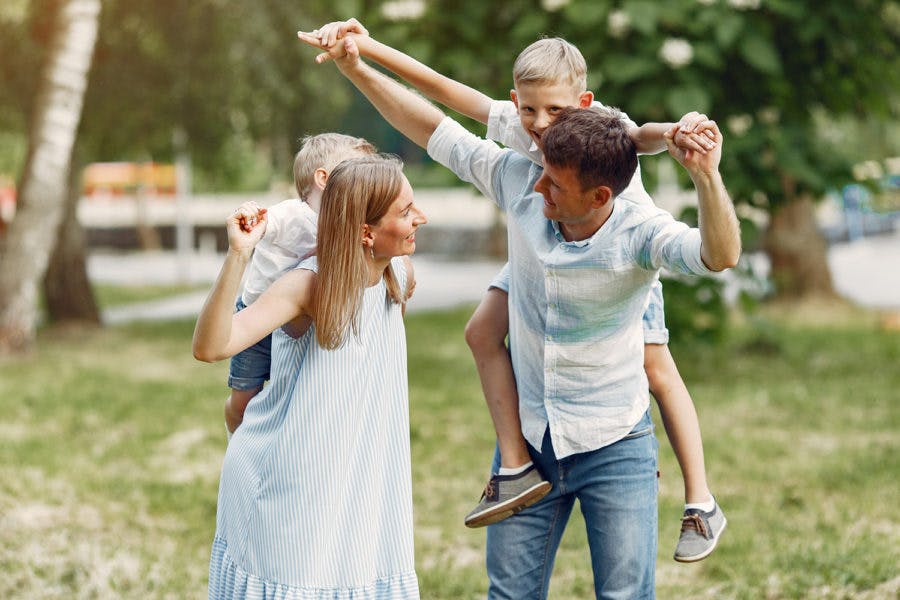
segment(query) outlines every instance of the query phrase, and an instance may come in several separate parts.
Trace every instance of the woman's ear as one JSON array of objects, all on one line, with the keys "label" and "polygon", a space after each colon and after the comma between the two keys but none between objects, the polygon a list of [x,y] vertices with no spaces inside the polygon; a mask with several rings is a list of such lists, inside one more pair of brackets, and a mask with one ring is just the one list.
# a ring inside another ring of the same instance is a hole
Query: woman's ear
[{"label": "woman's ear", "polygon": [[362,229],[362,244],[369,248],[374,248],[374,235],[371,226],[368,224],[363,224]]}]

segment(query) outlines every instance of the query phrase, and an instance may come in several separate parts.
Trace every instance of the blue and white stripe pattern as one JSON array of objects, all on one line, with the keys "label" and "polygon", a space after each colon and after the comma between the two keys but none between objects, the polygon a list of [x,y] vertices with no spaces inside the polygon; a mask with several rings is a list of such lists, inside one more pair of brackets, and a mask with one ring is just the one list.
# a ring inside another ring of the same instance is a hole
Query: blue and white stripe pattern
[{"label": "blue and white stripe pattern", "polygon": [[[251,402],[226,451],[220,486],[216,533],[210,566],[209,598],[312,599],[351,599],[355,600],[419,598],[418,585],[414,569],[406,343],[400,306],[387,300],[384,281],[365,290],[358,338],[350,335],[343,347],[329,352],[316,344],[314,326],[297,340],[279,330],[273,334],[271,383]],[[392,263],[403,290],[407,273],[401,260]]]},{"label": "blue and white stripe pattern", "polygon": [[429,155],[480,190],[507,213],[511,281],[509,286],[510,350],[516,378],[523,436],[538,449],[548,426],[557,458],[595,450],[618,441],[630,432],[649,407],[648,385],[643,365],[643,338],[641,318],[647,306],[648,295],[661,267],[685,274],[709,274],[700,257],[700,230],[675,221],[669,213],[650,204],[639,204],[617,197],[611,216],[591,238],[579,241],[565,241],[557,224],[543,215],[543,197],[533,189],[543,169],[521,155],[476,136],[448,117],[443,120],[428,141]]}]

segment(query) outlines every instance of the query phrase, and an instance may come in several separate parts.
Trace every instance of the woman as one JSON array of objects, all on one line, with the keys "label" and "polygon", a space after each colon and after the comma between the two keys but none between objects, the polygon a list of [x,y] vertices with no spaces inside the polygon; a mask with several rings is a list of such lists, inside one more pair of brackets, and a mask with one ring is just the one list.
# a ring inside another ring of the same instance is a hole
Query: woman
[{"label": "woman", "polygon": [[398,160],[379,155],[343,161],[331,174],[323,194],[318,227],[318,271],[314,257],[280,278],[250,307],[232,315],[232,303],[253,247],[264,231],[265,211],[249,202],[228,218],[229,252],[218,279],[197,321],[193,346],[195,358],[211,362],[233,355],[282,325],[273,335],[271,382],[249,405],[243,422],[231,440],[225,456],[218,499],[217,526],[210,565],[209,598],[418,598],[418,583],[414,572],[406,356],[402,308],[414,284],[409,256],[415,251],[415,230],[427,220],[413,203],[413,193]]}]

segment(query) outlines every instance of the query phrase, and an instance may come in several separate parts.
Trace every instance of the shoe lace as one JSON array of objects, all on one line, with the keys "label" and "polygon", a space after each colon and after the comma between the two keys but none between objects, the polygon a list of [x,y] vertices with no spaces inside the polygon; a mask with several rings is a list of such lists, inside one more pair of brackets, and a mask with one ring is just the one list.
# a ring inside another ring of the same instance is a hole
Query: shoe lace
[{"label": "shoe lace", "polygon": [[700,515],[694,514],[684,515],[682,519],[681,533],[692,530],[696,531],[706,539],[710,539],[710,533],[705,521],[701,517]]},{"label": "shoe lace", "polygon": [[495,493],[494,482],[493,478],[491,478],[485,487],[482,497],[490,499],[494,498]]}]

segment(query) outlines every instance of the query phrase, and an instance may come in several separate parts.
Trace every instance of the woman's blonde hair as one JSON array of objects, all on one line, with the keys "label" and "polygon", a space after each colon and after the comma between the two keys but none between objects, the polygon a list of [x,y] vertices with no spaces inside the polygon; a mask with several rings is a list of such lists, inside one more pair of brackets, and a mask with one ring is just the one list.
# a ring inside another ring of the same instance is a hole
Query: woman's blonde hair
[{"label": "woman's blonde hair", "polygon": [[579,93],[586,90],[586,62],[580,51],[574,45],[561,38],[542,38],[526,47],[518,56],[513,67],[514,85],[526,84],[549,85],[561,84],[569,85]]},{"label": "woman's blonde hair", "polygon": [[[338,164],[331,173],[323,193],[318,223],[318,277],[314,294],[316,335],[318,343],[324,348],[335,349],[344,343],[349,328],[355,336],[359,331],[359,314],[368,280],[366,257],[367,249],[362,242],[364,224],[376,225],[388,210],[400,193],[404,179],[401,160],[391,155],[376,154],[347,160]],[[384,272],[388,299],[401,304],[403,300],[398,281],[389,263]]]}]

